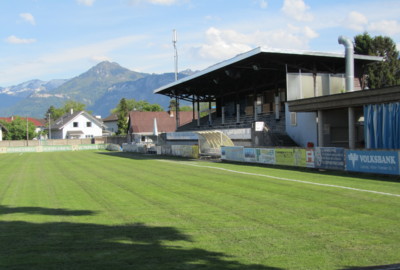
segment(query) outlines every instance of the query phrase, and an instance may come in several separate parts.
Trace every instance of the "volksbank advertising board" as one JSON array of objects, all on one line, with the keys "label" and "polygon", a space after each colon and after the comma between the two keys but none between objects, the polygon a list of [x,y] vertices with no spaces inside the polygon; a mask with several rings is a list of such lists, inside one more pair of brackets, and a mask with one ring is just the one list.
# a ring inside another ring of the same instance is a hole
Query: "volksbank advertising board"
[{"label": "volksbank advertising board", "polygon": [[399,152],[395,151],[366,151],[346,150],[346,170],[349,171],[375,173],[388,174],[399,175]]}]

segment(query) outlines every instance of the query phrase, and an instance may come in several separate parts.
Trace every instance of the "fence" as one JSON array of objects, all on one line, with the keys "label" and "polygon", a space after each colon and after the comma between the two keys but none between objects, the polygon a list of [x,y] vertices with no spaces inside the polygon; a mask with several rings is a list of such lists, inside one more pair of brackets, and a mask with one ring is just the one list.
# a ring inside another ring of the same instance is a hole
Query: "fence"
[{"label": "fence", "polygon": [[144,145],[134,144],[123,144],[122,148],[124,152],[147,153],[152,153],[160,155],[165,155],[182,157],[191,158],[199,158],[199,147],[196,145],[167,145],[159,146],[148,148]]},{"label": "fence", "polygon": [[123,145],[121,144],[127,143],[127,135],[123,135],[125,136],[115,136],[103,137],[95,138],[95,142],[101,144],[117,144],[121,146]]},{"label": "fence", "polygon": [[315,168],[331,170],[335,170],[383,174],[400,175],[400,151],[395,150],[391,151],[361,150],[348,150],[341,148],[328,147],[306,148],[248,148],[235,146],[233,147],[221,147],[221,159],[229,161],[258,163],[265,164]]},{"label": "fence", "polygon": [[0,147],[26,147],[45,146],[52,146],[73,145],[81,145],[85,144],[85,145],[94,143],[96,141],[93,139],[90,138],[86,139],[68,139],[46,140],[10,140],[0,141]]},{"label": "fence", "polygon": [[45,145],[35,146],[31,146],[9,147],[0,147],[0,154],[5,153],[17,153],[38,152],[48,152],[69,151],[94,150],[102,150],[106,148],[106,145],[102,144],[76,144],[74,145],[51,145],[43,146]]}]

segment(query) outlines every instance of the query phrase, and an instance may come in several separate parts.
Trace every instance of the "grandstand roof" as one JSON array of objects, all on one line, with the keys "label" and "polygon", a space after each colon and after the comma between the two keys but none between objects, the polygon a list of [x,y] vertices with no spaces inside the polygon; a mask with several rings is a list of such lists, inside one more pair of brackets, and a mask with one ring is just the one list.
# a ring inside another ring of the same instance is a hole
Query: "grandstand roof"
[{"label": "grandstand roof", "polygon": [[[170,114],[170,112],[145,112],[133,111],[129,113],[129,133],[152,133],[154,126],[154,117],[157,121],[158,132],[162,133],[167,132],[174,132],[176,129],[176,119],[174,115]],[[180,121],[180,125],[185,125],[193,120],[193,112],[181,111],[179,113]]]},{"label": "grandstand roof", "polygon": [[[308,72],[345,73],[345,63],[344,54],[320,52],[313,52],[290,50],[273,50],[266,48],[259,47],[230,59],[216,64],[206,69],[172,83],[156,89],[153,93],[161,94],[190,101],[207,101],[214,100],[216,96],[223,96],[233,92],[263,89],[275,86],[279,84],[286,88],[286,72]],[[355,68],[378,61],[383,61],[382,57],[359,55],[354,55]]]}]

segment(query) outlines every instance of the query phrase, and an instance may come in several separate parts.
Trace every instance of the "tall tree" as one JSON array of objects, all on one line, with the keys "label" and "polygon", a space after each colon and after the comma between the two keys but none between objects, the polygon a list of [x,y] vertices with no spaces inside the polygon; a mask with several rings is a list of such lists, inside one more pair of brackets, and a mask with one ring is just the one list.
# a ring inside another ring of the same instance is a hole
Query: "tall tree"
[{"label": "tall tree", "polygon": [[45,119],[49,120],[49,115],[51,120],[55,120],[59,118],[65,114],[70,112],[72,108],[73,112],[77,112],[85,110],[86,105],[72,100],[67,100],[62,107],[58,108],[56,108],[52,105],[49,107],[45,114]]},{"label": "tall tree", "polygon": [[[129,112],[130,111],[164,111],[164,110],[161,105],[157,104],[152,104],[147,101],[143,100],[137,101],[134,99],[127,99],[123,98],[125,101],[126,106]],[[121,111],[121,107],[120,109],[122,98],[120,102],[117,106],[117,107],[111,110],[111,113],[116,114]]]},{"label": "tall tree", "polygon": [[400,84],[400,66],[399,53],[393,40],[389,37],[380,36],[372,37],[366,32],[361,35],[357,35],[354,39],[355,47],[355,53],[367,55],[380,56],[384,58],[384,61],[370,65],[366,68],[366,72],[368,75],[368,81],[367,83],[369,88],[380,88]]},{"label": "tall tree", "polygon": [[67,113],[71,111],[71,109],[75,112],[77,112],[85,110],[86,105],[82,103],[71,100],[69,100],[65,102],[63,108],[64,112]]},{"label": "tall tree", "polygon": [[127,133],[128,125],[128,115],[129,111],[127,102],[125,98],[122,98],[119,103],[117,107],[118,108],[117,115],[118,119],[117,121],[118,131],[115,133],[118,135],[124,135]]}]

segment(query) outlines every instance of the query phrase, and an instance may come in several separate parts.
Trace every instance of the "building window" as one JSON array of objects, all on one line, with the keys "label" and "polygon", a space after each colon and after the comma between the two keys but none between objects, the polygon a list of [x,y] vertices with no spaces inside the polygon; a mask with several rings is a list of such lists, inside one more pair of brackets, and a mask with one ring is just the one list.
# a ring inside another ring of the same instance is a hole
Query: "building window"
[{"label": "building window", "polygon": [[95,136],[91,135],[85,135],[86,138],[93,138]]},{"label": "building window", "polygon": [[290,115],[290,122],[292,126],[297,126],[297,113],[295,112],[291,112]]},{"label": "building window", "polygon": [[92,127],[92,123],[91,122],[87,122],[86,125],[88,127]]},{"label": "building window", "polygon": [[78,127],[78,122],[73,122],[73,127]]}]

